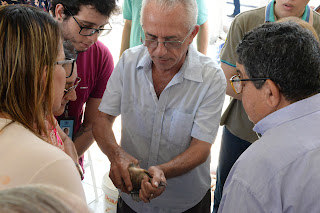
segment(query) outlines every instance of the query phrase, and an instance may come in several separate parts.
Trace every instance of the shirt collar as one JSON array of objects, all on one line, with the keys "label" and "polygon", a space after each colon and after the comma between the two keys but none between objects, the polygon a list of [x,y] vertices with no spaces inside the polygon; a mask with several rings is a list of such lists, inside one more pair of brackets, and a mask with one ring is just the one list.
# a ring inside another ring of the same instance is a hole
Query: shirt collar
[{"label": "shirt collar", "polygon": [[202,73],[200,70],[199,64],[200,65],[202,65],[200,61],[200,59],[198,55],[199,54],[193,45],[191,45],[193,44],[189,45],[188,53],[184,64],[182,68],[185,68],[184,77],[185,78],[189,80],[199,82],[203,82]]},{"label": "shirt collar", "polygon": [[139,69],[148,68],[146,69],[151,70],[152,61],[147,48],[142,44],[141,46],[143,46],[143,51],[142,53],[143,55],[140,60],[139,60],[136,68]]},{"label": "shirt collar", "polygon": [[[265,22],[275,22],[276,20],[276,18],[274,14],[274,8],[275,0],[273,0],[267,5],[265,15]],[[301,18],[303,20],[310,23],[312,16],[311,18],[312,11],[308,5],[306,5],[305,10]]]},{"label": "shirt collar", "polygon": [[285,123],[299,118],[315,112],[320,110],[320,94],[317,94],[310,97],[291,104],[266,116],[266,117],[261,120],[254,126],[253,130],[259,134],[263,134],[270,129]]},{"label": "shirt collar", "polygon": [[[189,45],[188,52],[185,61],[183,65],[180,69],[178,73],[178,79],[182,80],[182,78],[184,78],[193,81],[199,82],[203,82],[202,73],[200,70],[199,64],[201,66],[200,59],[198,56],[197,50],[191,45],[193,44]],[[144,47],[144,51],[143,56],[139,61],[136,68],[138,69],[142,69],[146,71],[151,71],[152,60],[146,47]]]}]

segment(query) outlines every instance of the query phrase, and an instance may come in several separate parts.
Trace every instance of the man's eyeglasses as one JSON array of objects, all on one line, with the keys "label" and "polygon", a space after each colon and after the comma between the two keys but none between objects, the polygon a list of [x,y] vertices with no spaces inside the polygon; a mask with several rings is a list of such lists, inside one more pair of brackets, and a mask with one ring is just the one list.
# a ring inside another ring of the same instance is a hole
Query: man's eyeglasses
[{"label": "man's eyeglasses", "polygon": [[269,79],[270,78],[255,78],[245,79],[241,79],[239,75],[235,75],[230,78],[230,83],[232,87],[232,88],[236,94],[240,94],[242,91],[243,87],[241,82],[244,81],[265,81]]},{"label": "man's eyeglasses", "polygon": [[193,27],[188,33],[184,39],[182,40],[184,41],[166,41],[160,42],[157,40],[141,38],[143,37],[140,35],[141,42],[147,47],[150,48],[157,48],[159,43],[163,43],[164,46],[168,49],[179,49],[185,41],[189,35],[193,32]]},{"label": "man's eyeglasses", "polygon": [[[66,72],[66,78],[68,78],[72,76],[74,68],[74,65],[76,61],[76,59],[66,59],[66,60],[55,62],[55,64],[58,64],[63,66]],[[72,64],[71,69],[71,71],[69,68],[69,71],[66,67],[67,64]]]},{"label": "man's eyeglasses", "polygon": [[68,12],[78,25],[80,28],[79,34],[85,36],[91,36],[95,34],[96,32],[99,36],[103,36],[109,34],[111,32],[112,28],[111,24],[109,22],[108,25],[109,25],[108,28],[102,28],[98,29],[87,27],[82,26],[66,7],[65,8],[67,12]]},{"label": "man's eyeglasses", "polygon": [[78,77],[77,76],[75,84],[67,89],[64,89],[64,96],[68,94],[66,93],[69,93],[71,90],[76,89],[79,84],[81,80],[81,79],[82,78]]}]

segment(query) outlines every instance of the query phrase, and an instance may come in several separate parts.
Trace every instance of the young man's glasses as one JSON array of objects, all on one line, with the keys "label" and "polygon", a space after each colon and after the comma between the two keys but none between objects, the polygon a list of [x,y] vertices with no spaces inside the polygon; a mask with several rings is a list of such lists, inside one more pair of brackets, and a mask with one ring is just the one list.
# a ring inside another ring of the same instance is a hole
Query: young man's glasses
[{"label": "young man's glasses", "polygon": [[[62,61],[55,62],[55,64],[58,64],[63,66],[66,72],[66,78],[68,78],[72,76],[74,68],[74,65],[76,61],[76,59],[67,59],[69,58],[66,59]],[[67,69],[66,65],[68,64],[72,64],[71,67],[71,69]]]},{"label": "young man's glasses", "polygon": [[166,41],[160,42],[157,40],[141,38],[143,37],[140,35],[141,42],[147,47],[150,48],[157,48],[159,43],[163,43],[164,46],[168,49],[179,49],[185,41],[189,35],[193,32],[193,27],[188,33],[186,36],[183,40],[184,41]]},{"label": "young man's glasses", "polygon": [[96,32],[99,36],[103,36],[109,34],[111,32],[112,28],[109,22],[108,25],[110,25],[106,28],[100,28],[98,29],[87,27],[82,26],[66,7],[65,8],[67,12],[68,12],[78,25],[80,29],[79,34],[85,36],[91,36],[95,34]]},{"label": "young man's glasses", "polygon": [[79,84],[81,80],[81,78],[79,77],[77,77],[74,85],[68,88],[69,89],[64,89],[64,96],[68,94],[66,93],[69,93],[71,90],[76,89]]},{"label": "young man's glasses", "polygon": [[235,75],[230,78],[230,83],[232,87],[232,88],[236,94],[240,94],[241,93],[243,88],[242,83],[242,81],[265,81],[269,79],[270,78],[255,78],[245,79],[241,79],[239,75]]}]

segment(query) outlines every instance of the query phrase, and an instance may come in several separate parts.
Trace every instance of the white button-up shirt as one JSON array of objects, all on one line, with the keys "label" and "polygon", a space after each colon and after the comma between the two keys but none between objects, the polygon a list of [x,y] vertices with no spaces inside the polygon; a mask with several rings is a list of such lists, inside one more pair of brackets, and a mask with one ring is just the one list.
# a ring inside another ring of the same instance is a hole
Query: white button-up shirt
[{"label": "white button-up shirt", "polygon": [[[116,67],[108,82],[99,110],[107,114],[115,116],[121,114],[122,124],[122,130],[121,145],[124,150],[139,160],[141,168],[147,168],[167,162],[183,152],[189,147],[192,137],[213,144],[219,125],[221,111],[225,95],[226,83],[225,77],[220,67],[211,59],[199,53],[190,45],[185,62],[179,71],[169,83],[158,98],[153,85],[152,74],[152,61],[146,47],[142,46],[132,48],[125,52]],[[134,210],[138,212],[182,212],[194,206],[200,202],[210,187],[210,155],[207,161],[184,175],[166,180],[168,184],[164,193],[147,204],[134,202],[131,197],[123,193],[121,195],[125,202]]]}]

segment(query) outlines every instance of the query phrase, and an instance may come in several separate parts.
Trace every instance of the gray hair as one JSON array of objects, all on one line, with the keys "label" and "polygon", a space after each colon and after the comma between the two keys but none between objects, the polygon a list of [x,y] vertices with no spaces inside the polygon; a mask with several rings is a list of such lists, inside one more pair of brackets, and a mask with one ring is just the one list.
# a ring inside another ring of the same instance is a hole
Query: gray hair
[{"label": "gray hair", "polygon": [[65,57],[69,59],[76,59],[77,57],[77,53],[75,49],[69,41],[64,41],[63,44],[64,49]]},{"label": "gray hair", "polygon": [[[319,43],[313,35],[311,31],[302,27],[298,24],[292,21],[278,23],[266,23],[258,27],[247,33],[237,47],[238,63],[244,65],[246,73],[250,78],[269,78],[278,85],[282,94],[288,101],[293,102],[298,101],[318,93],[320,93],[320,52]],[[255,81],[254,84],[257,89],[261,88],[264,82]]]},{"label": "gray hair", "polygon": [[187,19],[185,24],[188,29],[190,29],[194,27],[197,23],[198,11],[196,0],[143,0],[141,9],[140,20],[141,25],[143,25],[142,19],[146,5],[152,2],[157,3],[155,4],[159,5],[159,9],[163,10],[164,11],[169,11],[173,10],[176,6],[180,4],[184,6],[186,14],[187,14]]},{"label": "gray hair", "polygon": [[35,184],[23,186],[18,186],[10,189],[0,190],[0,212],[13,213],[44,213],[42,212],[51,213],[90,213],[88,208],[84,201],[83,201],[78,197],[60,188],[53,186],[49,185]]}]

